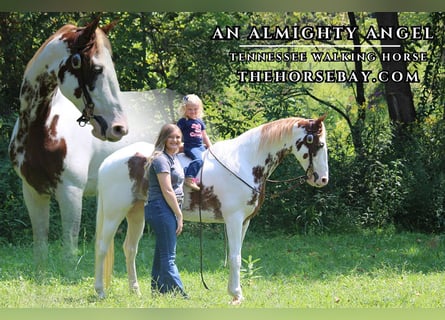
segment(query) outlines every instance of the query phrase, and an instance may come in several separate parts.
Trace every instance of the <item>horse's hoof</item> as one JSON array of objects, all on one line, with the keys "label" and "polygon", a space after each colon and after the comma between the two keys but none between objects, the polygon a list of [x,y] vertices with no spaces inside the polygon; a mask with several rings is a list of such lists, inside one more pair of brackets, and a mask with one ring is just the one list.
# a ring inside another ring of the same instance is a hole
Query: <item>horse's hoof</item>
[{"label": "horse's hoof", "polygon": [[106,296],[104,291],[102,290],[96,290],[97,295],[98,299],[105,299]]},{"label": "horse's hoof", "polygon": [[240,305],[244,299],[243,296],[238,296],[240,297],[233,297],[232,301],[229,303],[232,305]]},{"label": "horse's hoof", "polygon": [[138,286],[137,288],[131,288],[130,291],[133,295],[134,294],[139,297],[142,295],[140,290]]}]

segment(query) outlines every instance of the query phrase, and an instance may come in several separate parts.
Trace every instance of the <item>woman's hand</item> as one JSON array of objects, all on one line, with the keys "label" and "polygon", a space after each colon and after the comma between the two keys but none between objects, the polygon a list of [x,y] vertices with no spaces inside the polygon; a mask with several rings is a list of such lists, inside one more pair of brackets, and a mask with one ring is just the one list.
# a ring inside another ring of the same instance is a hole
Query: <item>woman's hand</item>
[{"label": "woman's hand", "polygon": [[180,216],[176,216],[177,222],[176,236],[177,235],[178,235],[182,232],[183,226],[183,218],[182,213]]}]

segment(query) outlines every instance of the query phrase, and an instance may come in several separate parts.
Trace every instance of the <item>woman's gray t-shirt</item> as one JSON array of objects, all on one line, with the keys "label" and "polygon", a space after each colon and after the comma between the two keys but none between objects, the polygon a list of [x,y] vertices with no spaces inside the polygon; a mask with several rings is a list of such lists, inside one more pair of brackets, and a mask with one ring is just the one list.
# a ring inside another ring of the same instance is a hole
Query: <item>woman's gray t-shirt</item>
[{"label": "woman's gray t-shirt", "polygon": [[164,152],[154,158],[149,168],[148,177],[148,182],[149,186],[148,191],[148,197],[147,201],[151,201],[159,199],[163,197],[159,182],[157,178],[157,174],[162,173],[169,173],[170,175],[172,186],[178,199],[183,197],[183,193],[184,171],[176,155],[173,157]]}]

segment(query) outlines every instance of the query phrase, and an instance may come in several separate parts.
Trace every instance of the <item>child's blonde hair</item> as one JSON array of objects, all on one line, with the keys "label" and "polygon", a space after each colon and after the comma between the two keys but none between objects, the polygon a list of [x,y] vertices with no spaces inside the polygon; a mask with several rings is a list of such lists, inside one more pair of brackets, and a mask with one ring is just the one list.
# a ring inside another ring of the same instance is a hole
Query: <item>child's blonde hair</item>
[{"label": "child's blonde hair", "polygon": [[198,106],[199,108],[198,114],[198,118],[203,118],[204,116],[203,104],[201,99],[195,94],[189,94],[185,96],[184,96],[182,100],[179,111],[179,116],[183,118],[185,118],[186,109],[187,105],[191,105],[193,104]]}]

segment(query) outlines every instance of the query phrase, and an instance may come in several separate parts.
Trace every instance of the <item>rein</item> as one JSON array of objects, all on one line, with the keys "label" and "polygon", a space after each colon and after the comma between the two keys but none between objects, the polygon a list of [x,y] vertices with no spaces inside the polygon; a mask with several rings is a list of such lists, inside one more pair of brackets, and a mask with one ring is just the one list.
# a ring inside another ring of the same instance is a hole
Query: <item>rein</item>
[{"label": "rein", "polygon": [[[202,189],[200,189],[199,192],[199,199],[198,204],[199,202],[198,208],[199,206],[199,219],[200,229],[199,227],[200,233],[200,269],[201,279],[205,289],[209,290],[209,288],[206,283],[204,279],[203,272],[203,237],[202,230],[203,232],[202,212]],[[201,169],[200,178],[201,184],[202,182],[203,170],[205,161],[205,157],[203,160],[203,164]]]},{"label": "rein", "polygon": [[219,159],[216,156],[213,151],[209,147],[209,151],[215,159],[216,160],[217,160],[219,164],[232,174],[247,186],[255,192],[259,194],[262,192],[257,188],[252,186],[238,175],[235,173]]},{"label": "rein", "polygon": [[[313,169],[313,157],[310,151],[309,160],[309,165],[304,175],[294,178],[283,180],[279,180],[265,179],[266,182],[275,183],[290,183],[288,182],[298,181],[298,185],[302,185],[306,181],[310,175],[314,174]],[[256,193],[261,194],[261,191],[257,188],[252,186],[242,178],[234,172],[217,157],[216,156],[213,151],[209,147],[209,151],[218,163],[242,182],[252,190]],[[287,189],[287,190],[277,193],[270,196],[271,198],[275,198],[284,193],[290,192],[295,185],[294,185]]]},{"label": "rein", "polygon": [[305,174],[295,178],[283,180],[276,180],[266,179],[267,182],[278,184],[279,183],[287,183],[291,182],[298,181],[298,183],[291,185],[288,189],[278,192],[276,192],[269,197],[272,199],[274,199],[278,197],[283,194],[287,193],[293,190],[296,186],[301,185],[303,185],[306,180],[307,180],[308,176],[309,175]]}]

